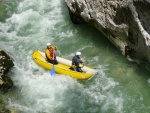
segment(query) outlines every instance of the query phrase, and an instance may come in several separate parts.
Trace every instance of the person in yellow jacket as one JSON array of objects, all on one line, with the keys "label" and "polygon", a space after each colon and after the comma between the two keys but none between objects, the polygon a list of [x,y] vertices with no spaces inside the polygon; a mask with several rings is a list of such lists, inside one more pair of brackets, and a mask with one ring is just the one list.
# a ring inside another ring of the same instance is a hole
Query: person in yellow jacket
[{"label": "person in yellow jacket", "polygon": [[45,53],[45,54],[47,61],[53,64],[58,64],[58,62],[56,58],[55,51],[56,49],[57,51],[57,47],[53,45],[52,45],[49,43],[47,43],[47,47]]}]

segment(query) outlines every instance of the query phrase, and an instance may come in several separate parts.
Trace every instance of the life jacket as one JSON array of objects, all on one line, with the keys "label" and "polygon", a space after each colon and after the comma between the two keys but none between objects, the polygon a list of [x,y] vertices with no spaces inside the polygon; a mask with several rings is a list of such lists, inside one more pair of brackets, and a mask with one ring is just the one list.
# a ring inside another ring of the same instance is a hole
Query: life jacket
[{"label": "life jacket", "polygon": [[[46,52],[45,52],[45,55],[47,59],[49,59],[52,60],[53,57],[55,57],[54,48],[52,47],[51,48],[46,48]],[[49,51],[49,53],[47,53],[47,51]],[[48,56],[47,54],[49,54],[49,57]],[[54,55],[54,56],[53,56]],[[50,58],[49,58],[50,57]]]},{"label": "life jacket", "polygon": [[72,60],[72,65],[79,66],[79,63],[83,63],[82,62],[78,56],[74,56]]}]

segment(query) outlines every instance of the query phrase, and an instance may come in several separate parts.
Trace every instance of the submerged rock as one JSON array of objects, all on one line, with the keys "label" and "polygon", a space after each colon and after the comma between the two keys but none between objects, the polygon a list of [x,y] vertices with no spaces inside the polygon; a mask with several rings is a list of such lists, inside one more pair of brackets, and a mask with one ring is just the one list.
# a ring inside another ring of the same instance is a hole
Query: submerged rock
[{"label": "submerged rock", "polygon": [[95,27],[107,37],[122,53],[124,55],[127,57],[129,56],[131,58],[136,59],[140,59],[146,61],[150,61],[150,31],[150,26],[149,28],[150,20],[150,9],[149,11],[150,5],[150,1],[148,0],[65,0],[66,4],[67,4],[72,21],[77,24],[86,23],[93,25]]}]

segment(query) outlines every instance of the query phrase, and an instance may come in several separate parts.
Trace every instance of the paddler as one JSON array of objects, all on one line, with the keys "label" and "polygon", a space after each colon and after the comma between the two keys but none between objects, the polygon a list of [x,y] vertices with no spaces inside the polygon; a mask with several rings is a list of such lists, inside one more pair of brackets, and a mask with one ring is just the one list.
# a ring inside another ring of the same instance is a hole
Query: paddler
[{"label": "paddler", "polygon": [[72,65],[70,69],[74,70],[75,71],[82,72],[82,70],[80,65],[82,64],[82,66],[84,66],[84,62],[81,60],[80,55],[81,57],[81,52],[76,52],[75,56],[72,58]]},{"label": "paddler", "polygon": [[47,43],[47,47],[45,53],[47,61],[53,64],[58,64],[58,62],[56,58],[55,51],[56,49],[57,51],[57,47],[53,45],[50,44],[52,43]]}]

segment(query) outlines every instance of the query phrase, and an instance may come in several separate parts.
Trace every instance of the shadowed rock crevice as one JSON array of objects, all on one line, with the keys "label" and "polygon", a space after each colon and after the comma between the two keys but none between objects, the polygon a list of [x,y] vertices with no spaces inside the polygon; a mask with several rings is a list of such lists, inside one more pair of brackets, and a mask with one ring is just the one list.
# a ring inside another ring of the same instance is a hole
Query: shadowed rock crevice
[{"label": "shadowed rock crevice", "polygon": [[84,23],[85,24],[86,23],[83,18],[82,19],[79,13],[80,11],[79,12],[80,8],[80,6],[79,8],[76,2],[72,2],[74,3],[70,4],[70,8],[69,11],[70,17],[73,23],[76,24],[83,24]]},{"label": "shadowed rock crevice", "polygon": [[129,8],[125,8],[119,9],[120,8],[116,9],[116,14],[113,20],[116,25],[127,24],[129,24],[130,20],[130,17],[132,16],[128,16],[126,15],[131,15],[131,10],[130,12]]},{"label": "shadowed rock crevice", "polygon": [[[132,44],[136,46],[138,45],[138,34],[137,32],[139,32],[138,29],[137,24],[134,19],[131,11],[128,7],[120,9],[119,8],[116,10],[116,14],[113,21],[114,21],[115,24],[118,25],[124,24],[128,26],[128,35],[127,40],[128,38],[128,43]],[[136,37],[137,37],[137,38],[133,38]]]},{"label": "shadowed rock crevice", "polygon": [[138,17],[145,31],[147,31],[150,35],[150,23],[149,25],[150,21],[150,3],[147,1],[143,2],[141,1],[137,1],[133,3],[135,4],[134,5],[138,14]]}]

